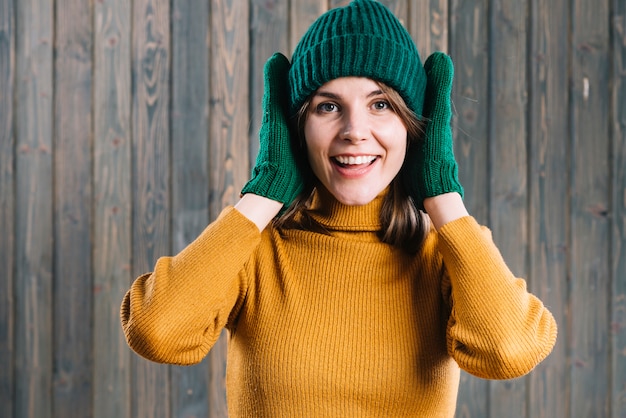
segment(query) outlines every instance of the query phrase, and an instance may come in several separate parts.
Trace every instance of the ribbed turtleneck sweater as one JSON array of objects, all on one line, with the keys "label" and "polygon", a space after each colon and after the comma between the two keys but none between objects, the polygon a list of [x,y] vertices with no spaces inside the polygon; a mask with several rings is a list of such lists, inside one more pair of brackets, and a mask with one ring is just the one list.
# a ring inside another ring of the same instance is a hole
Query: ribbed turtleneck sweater
[{"label": "ribbed turtleneck sweater", "polygon": [[225,327],[230,331],[228,345],[227,392],[230,417],[453,417],[459,381],[459,367],[481,378],[508,379],[528,373],[549,354],[556,340],[556,322],[541,301],[527,291],[524,280],[513,277],[492,240],[490,231],[466,216],[429,233],[418,255],[410,255],[377,239],[381,197],[362,207],[345,206],[332,199],[316,197],[311,215],[325,229],[325,233],[297,230],[278,231],[269,225],[261,234],[254,224],[230,206],[201,235],[177,256],[159,258],[153,271],[136,279],[121,305],[121,321],[128,343],[137,353],[153,361],[185,365],[202,361]]}]

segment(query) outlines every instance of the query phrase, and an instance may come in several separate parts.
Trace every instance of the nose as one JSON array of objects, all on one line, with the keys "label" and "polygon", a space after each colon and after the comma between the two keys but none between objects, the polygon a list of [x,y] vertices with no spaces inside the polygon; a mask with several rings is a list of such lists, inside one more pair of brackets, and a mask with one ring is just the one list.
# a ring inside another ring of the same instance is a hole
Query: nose
[{"label": "nose", "polygon": [[368,139],[369,130],[368,125],[367,116],[363,111],[353,110],[347,109],[349,110],[344,111],[343,120],[343,124],[341,134],[341,139],[355,143]]}]

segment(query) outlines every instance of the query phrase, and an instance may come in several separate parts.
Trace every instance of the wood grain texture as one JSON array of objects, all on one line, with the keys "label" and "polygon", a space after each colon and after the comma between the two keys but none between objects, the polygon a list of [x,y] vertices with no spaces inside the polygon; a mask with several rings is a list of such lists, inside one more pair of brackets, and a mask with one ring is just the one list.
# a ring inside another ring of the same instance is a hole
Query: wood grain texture
[{"label": "wood grain texture", "polygon": [[295,48],[300,39],[312,23],[322,14],[328,10],[328,5],[326,0],[301,0],[297,1],[289,0],[290,15],[289,24],[290,29],[289,50],[290,54]]},{"label": "wood grain texture", "polygon": [[409,15],[409,26],[411,34],[420,54],[423,63],[432,52],[440,51],[448,53],[449,49],[449,32],[448,28],[449,10],[449,2],[446,0],[430,0],[426,1],[408,1]]},{"label": "wood grain texture", "polygon": [[15,379],[14,374],[15,366],[14,347],[15,339],[14,335],[15,307],[14,291],[15,283],[15,224],[16,220],[15,205],[15,142],[13,118],[13,104],[15,76],[15,5],[14,0],[5,0],[0,5],[0,361],[3,365],[0,369],[0,416],[7,417],[13,417],[15,390]]},{"label": "wood grain texture", "polygon": [[[225,381],[227,332],[201,364],[191,367],[162,366],[141,359],[126,346],[119,322],[119,305],[133,278],[153,268],[157,257],[177,253],[228,205],[235,202],[256,158],[264,62],[275,50],[289,55],[308,26],[328,8],[346,6],[351,0],[211,0],[205,3],[182,0],[99,0],[91,3],[74,0],[0,0],[0,369],[0,417],[19,417],[223,417],[227,416]],[[408,28],[424,60],[434,50],[449,52],[457,66],[453,97],[455,151],[470,213],[493,230],[494,239],[515,274],[528,279],[529,288],[548,306],[560,326],[555,351],[525,379],[489,383],[463,373],[456,417],[626,417],[626,108],[626,3],[621,0],[425,1],[382,0]]]},{"label": "wood grain texture", "polygon": [[[455,77],[452,95],[453,114],[452,121],[456,157],[459,167],[459,179],[465,190],[464,200],[469,211],[481,224],[488,224],[489,173],[488,113],[489,94],[488,79],[489,75],[488,60],[488,0],[474,2],[452,1],[450,8],[450,54],[455,65]],[[462,373],[457,408],[458,417],[486,417],[488,412],[487,382]]]},{"label": "wood grain texture", "polygon": [[[212,221],[224,207],[237,201],[241,189],[250,176],[249,137],[249,60],[250,56],[248,26],[240,22],[248,22],[250,17],[249,3],[233,0],[231,1],[216,1],[212,3],[210,27],[212,57],[210,66],[209,151],[209,214]],[[227,415],[225,383],[226,365],[226,334],[224,332],[208,356],[210,397],[209,402],[209,416],[217,418]]]},{"label": "wood grain texture", "polygon": [[[172,4],[172,63],[171,80],[172,102],[171,107],[172,195],[172,222],[173,254],[178,253],[201,233],[209,222],[208,124],[209,88],[209,22],[210,15],[209,2],[192,2],[185,0],[175,0]],[[186,367],[172,367],[170,375],[171,381],[171,407],[172,415],[180,418],[209,417],[208,382],[209,373],[208,360],[197,365]]]},{"label": "wood grain texture", "polygon": [[95,3],[94,16],[94,119],[93,174],[94,178],[93,205],[94,216],[93,224],[93,374],[98,377],[93,380],[93,417],[98,418],[118,417],[131,418],[131,353],[123,336],[119,318],[119,307],[131,281],[131,208],[131,54],[131,4],[124,0],[104,0]]},{"label": "wood grain texture", "polygon": [[52,292],[51,288],[52,270],[52,101],[52,11],[49,2],[17,3],[17,27],[26,32],[26,36],[18,38],[16,49],[18,79],[16,83],[17,103],[16,116],[16,186],[17,190],[16,203],[16,302],[16,358],[16,394],[15,415],[29,417],[49,417],[52,404],[50,393],[52,377]]},{"label": "wood grain texture", "polygon": [[250,176],[249,163],[249,129],[250,117],[248,108],[249,104],[249,56],[250,58],[248,27],[240,22],[248,22],[250,12],[248,2],[232,1],[214,1],[211,13],[211,34],[213,57],[211,61],[210,82],[211,97],[210,116],[210,213],[212,218],[217,216],[226,205],[233,204],[238,200],[241,189]]},{"label": "wood grain texture", "polygon": [[250,82],[250,104],[249,102],[251,120],[249,138],[250,149],[249,154],[249,171],[254,166],[259,147],[259,140],[258,135],[260,128],[263,111],[261,106],[264,88],[263,81],[263,70],[265,62],[276,52],[280,52],[290,58],[292,54],[288,51],[289,29],[288,4],[287,0],[251,0],[250,56],[249,60]]},{"label": "wood grain texture", "polygon": [[470,212],[482,223],[488,223],[488,205],[485,205],[489,197],[488,123],[489,77],[488,36],[489,19],[488,10],[489,0],[483,0],[475,2],[452,1],[450,15],[451,23],[450,30],[451,44],[450,53],[455,65],[455,77],[452,96],[453,106],[453,124],[455,140],[455,153],[459,166],[459,178],[465,189],[465,202]]},{"label": "wood grain texture", "polygon": [[539,417],[571,417],[570,402],[571,389],[568,365],[570,318],[568,312],[570,281],[568,262],[569,242],[570,181],[568,173],[570,149],[569,107],[569,79],[563,74],[568,74],[570,65],[568,48],[570,5],[566,2],[555,3],[547,0],[532,0],[530,13],[529,90],[529,187],[530,199],[529,230],[530,280],[534,291],[551,310],[559,327],[559,334],[556,345],[551,355],[530,374],[529,415]]},{"label": "wood grain texture", "polygon": [[329,9],[347,6],[351,1],[352,0],[329,0]]},{"label": "wood grain texture", "polygon": [[586,416],[608,416],[609,412],[609,325],[610,259],[610,224],[609,220],[610,176],[608,161],[610,149],[609,136],[609,102],[606,98],[609,91],[609,33],[607,23],[609,19],[609,2],[605,0],[593,2],[575,0],[573,4],[572,41],[573,54],[572,69],[572,150],[571,173],[572,178],[571,259],[571,307],[572,323],[576,324],[572,334],[572,412]]},{"label": "wood grain texture", "polygon": [[[490,226],[493,231],[493,238],[507,264],[517,277],[528,278],[528,214],[526,113],[527,109],[527,73],[526,69],[527,55],[526,47],[527,43],[526,20],[528,3],[523,0],[514,2],[493,0],[490,5],[490,60],[489,139],[490,180],[489,191],[489,202]],[[526,418],[526,379],[516,379],[503,382],[494,381],[490,385],[490,405],[489,412],[491,417]]]},{"label": "wood grain texture", "polygon": [[626,416],[626,2],[615,0],[613,4],[611,54],[613,58],[613,90],[611,95],[613,122],[611,129],[612,144],[611,149],[613,163],[612,168],[612,202],[611,213],[613,214],[611,232],[612,255],[611,275],[612,279],[611,300],[611,370],[611,418],[620,418]]},{"label": "wood grain texture", "polygon": [[16,40],[16,94],[15,124],[16,144],[16,211],[15,342],[15,401],[14,414],[19,417],[46,418],[52,416],[53,317],[52,292],[53,266],[53,153],[53,9],[51,1],[41,0],[16,2],[16,29],[22,34]]},{"label": "wood grain texture", "polygon": [[89,3],[79,0],[57,0],[55,4],[56,14],[55,46],[54,115],[54,202],[54,269],[54,370],[53,393],[54,416],[70,416],[79,411],[92,411],[92,283],[91,212],[92,192],[91,188],[92,102],[93,32],[91,8]]},{"label": "wood grain texture", "polygon": [[[171,253],[170,162],[169,86],[170,72],[170,15],[169,2],[160,0],[138,0],[133,3],[132,13],[133,17],[132,48],[133,54],[132,82],[134,90],[132,102],[133,180],[133,208],[132,212],[133,240],[133,277],[152,270],[157,258]],[[137,356],[132,356],[132,404],[131,417],[168,417],[170,410],[169,366],[152,363]]]},{"label": "wood grain texture", "polygon": [[385,5],[400,21],[404,26],[409,31],[409,24],[408,17],[409,19],[408,6],[408,0],[379,0],[381,4]]}]

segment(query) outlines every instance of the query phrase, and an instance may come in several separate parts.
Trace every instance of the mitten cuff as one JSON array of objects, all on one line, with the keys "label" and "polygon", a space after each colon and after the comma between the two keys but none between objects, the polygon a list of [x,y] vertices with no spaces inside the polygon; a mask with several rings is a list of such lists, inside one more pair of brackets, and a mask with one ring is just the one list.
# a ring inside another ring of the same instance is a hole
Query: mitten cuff
[{"label": "mitten cuff", "polygon": [[423,189],[421,192],[422,197],[424,198],[432,197],[451,192],[458,192],[463,198],[464,192],[463,188],[458,179],[458,164],[453,160],[446,160],[442,161],[431,161],[428,168],[430,169],[424,173]]},{"label": "mitten cuff", "polygon": [[252,177],[242,189],[242,194],[250,193],[265,197],[283,203],[285,207],[289,206],[302,190],[303,186],[300,176],[295,170],[281,170],[277,164],[265,162],[254,167]]}]

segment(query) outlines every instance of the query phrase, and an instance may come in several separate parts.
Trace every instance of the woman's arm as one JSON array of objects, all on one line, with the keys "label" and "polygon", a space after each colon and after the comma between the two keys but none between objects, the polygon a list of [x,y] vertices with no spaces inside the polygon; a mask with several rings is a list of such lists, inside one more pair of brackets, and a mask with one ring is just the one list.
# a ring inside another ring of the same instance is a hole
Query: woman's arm
[{"label": "woman's arm", "polygon": [[460,195],[456,192],[452,192],[424,199],[424,206],[434,226],[438,230],[446,224],[450,222],[465,216],[468,216],[468,212]]},{"label": "woman's arm", "polygon": [[483,378],[506,379],[517,377],[529,372],[550,353],[556,341],[557,325],[552,315],[539,299],[528,292],[524,280],[515,277],[503,260],[499,251],[493,241],[489,230],[480,226],[469,216],[461,197],[458,193],[447,193],[424,199],[424,206],[440,236],[440,248],[449,277],[452,295],[451,299],[452,311],[448,326],[448,351],[462,368],[468,372]]},{"label": "woman's arm", "polygon": [[282,203],[265,197],[253,194],[244,194],[235,207],[237,210],[256,225],[259,231],[263,231],[265,228],[279,212],[283,206]]},{"label": "woman's arm", "polygon": [[212,223],[191,243],[176,256],[159,258],[152,272],[144,274],[135,280],[123,299],[120,313],[122,327],[128,344],[136,353],[155,362],[180,364],[193,364],[202,360],[215,342],[231,316],[233,308],[241,303],[247,292],[247,277],[243,268],[260,241],[260,234],[256,226],[231,206],[225,209],[216,221]]},{"label": "woman's arm", "polygon": [[268,60],[264,69],[265,89],[263,100],[263,119],[259,136],[260,142],[259,154],[251,178],[242,189],[243,196],[236,206],[225,209],[217,220],[212,223],[190,244],[174,257],[160,257],[153,271],[137,278],[125,296],[121,308],[121,322],[128,343],[138,354],[157,362],[189,364],[201,361],[218,337],[222,330],[245,298],[248,278],[244,268],[260,241],[260,234],[284,205],[289,205],[301,190],[303,181],[291,150],[290,133],[283,107],[288,94],[287,74],[290,62],[281,54],[276,54]]},{"label": "woman's arm", "polygon": [[267,226],[282,207],[282,203],[255,194],[245,194],[234,208],[226,208],[217,220],[208,226],[198,237],[176,256],[159,258],[153,272],[144,274],[136,279],[125,296],[121,308],[121,322],[129,346],[136,352],[144,357],[157,362],[179,364],[193,364],[201,361],[216,341],[231,315],[233,309],[245,295],[247,283],[243,270],[244,266],[260,240],[260,232]]},{"label": "woman's arm", "polygon": [[515,277],[506,264],[493,241],[489,229],[480,226],[472,216],[465,216],[444,224],[439,230],[439,247],[448,274],[451,291],[451,314],[448,324],[448,352],[464,370],[479,377],[491,379],[508,379],[521,376],[529,372],[550,353],[556,341],[557,325],[552,315],[539,299],[527,291],[525,280]]},{"label": "woman's arm", "polygon": [[487,229],[478,225],[475,219],[469,215],[462,201],[463,189],[458,179],[458,170],[454,155],[450,122],[452,113],[450,98],[454,71],[451,59],[443,53],[433,53],[425,63],[427,78],[424,106],[424,114],[427,124],[424,141],[414,144],[410,150],[411,167],[407,171],[410,175],[407,187],[415,202],[426,210],[438,232],[439,251],[442,255],[447,275],[444,279],[445,297],[450,293],[451,311],[447,331],[449,353],[465,371],[484,378],[501,379],[516,377],[528,372],[550,353],[555,342],[557,329],[555,319],[538,298],[528,292],[525,281],[514,276],[503,260]]}]

